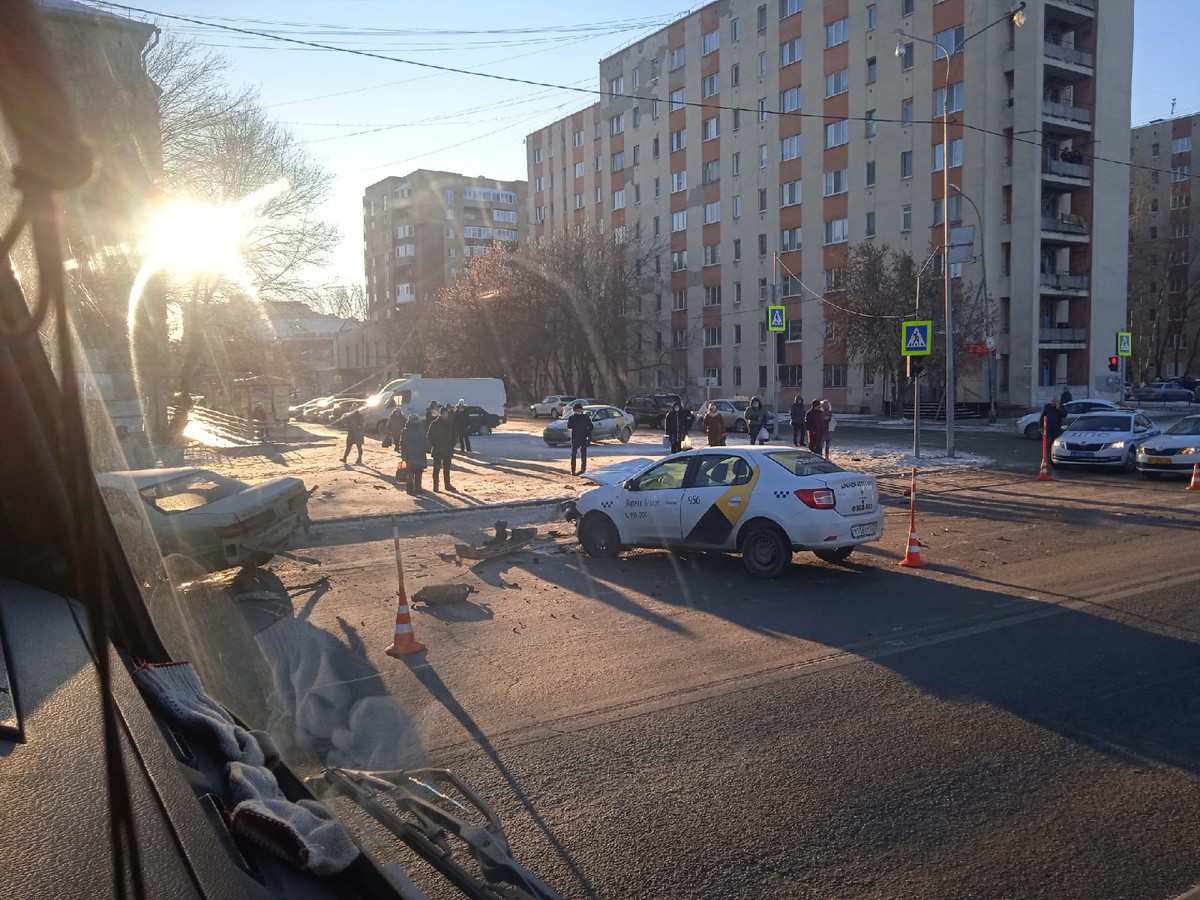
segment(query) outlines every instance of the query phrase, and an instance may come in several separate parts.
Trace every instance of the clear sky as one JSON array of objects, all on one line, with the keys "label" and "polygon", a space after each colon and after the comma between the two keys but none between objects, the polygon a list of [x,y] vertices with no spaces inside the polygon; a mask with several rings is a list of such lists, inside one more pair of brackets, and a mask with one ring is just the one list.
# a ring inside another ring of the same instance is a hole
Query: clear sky
[{"label": "clear sky", "polygon": [[[289,126],[336,178],[326,214],[343,232],[342,244],[331,266],[330,279],[353,283],[362,281],[361,204],[362,188],[384,177],[426,167],[506,179],[525,178],[524,135],[544,124],[594,101],[592,96],[438,72],[382,60],[304,48],[160,19],[162,27],[177,29],[229,56],[234,80],[257,88],[270,113]],[[448,5],[418,0],[122,0],[131,6],[419,61],[565,85],[597,88],[597,60],[689,10],[677,0],[610,0],[600,6],[543,0],[460,0]],[[1170,115],[1173,98],[1177,113],[1200,111],[1200,78],[1191,64],[1200,52],[1200,0],[1136,0],[1132,119],[1135,124]],[[1101,0],[1105,3],[1134,3],[1130,0]]]}]

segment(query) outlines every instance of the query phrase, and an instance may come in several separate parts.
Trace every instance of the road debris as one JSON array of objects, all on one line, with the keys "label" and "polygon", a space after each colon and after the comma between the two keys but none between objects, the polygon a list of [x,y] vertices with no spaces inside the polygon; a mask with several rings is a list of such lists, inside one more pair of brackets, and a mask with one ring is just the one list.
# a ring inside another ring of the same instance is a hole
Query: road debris
[{"label": "road debris", "polygon": [[506,521],[500,520],[494,524],[495,537],[480,543],[471,544],[459,543],[454,546],[458,556],[465,559],[480,560],[492,559],[527,547],[536,536],[537,532],[536,528],[527,528],[509,529]]}]

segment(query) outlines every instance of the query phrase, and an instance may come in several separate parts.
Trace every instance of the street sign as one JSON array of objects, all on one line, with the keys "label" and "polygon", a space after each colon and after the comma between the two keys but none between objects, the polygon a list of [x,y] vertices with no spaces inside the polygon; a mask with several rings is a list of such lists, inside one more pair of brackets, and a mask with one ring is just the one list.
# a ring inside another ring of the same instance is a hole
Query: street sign
[{"label": "street sign", "polygon": [[932,322],[928,320],[922,321],[903,321],[902,326],[902,344],[901,351],[903,356],[922,356],[931,354],[931,336]]},{"label": "street sign", "polygon": [[970,262],[975,255],[974,248],[974,237],[975,225],[951,228],[950,233],[950,243],[948,251],[948,263],[953,264]]},{"label": "street sign", "polygon": [[1132,337],[1131,332],[1126,332],[1122,331],[1117,333],[1117,356],[1122,357],[1130,357],[1132,354]]},{"label": "street sign", "polygon": [[786,315],[784,306],[779,306],[773,305],[768,307],[768,329],[772,332],[782,332],[786,331]]}]

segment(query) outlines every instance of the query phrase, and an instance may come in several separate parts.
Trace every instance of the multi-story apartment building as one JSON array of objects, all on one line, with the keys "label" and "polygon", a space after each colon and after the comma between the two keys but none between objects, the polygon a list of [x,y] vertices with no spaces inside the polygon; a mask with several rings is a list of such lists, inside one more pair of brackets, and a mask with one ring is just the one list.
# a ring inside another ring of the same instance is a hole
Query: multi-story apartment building
[{"label": "multi-story apartment building", "polygon": [[1132,178],[1130,201],[1130,262],[1129,303],[1135,370],[1130,375],[1135,378],[1196,374],[1200,337],[1200,266],[1197,262],[1193,223],[1191,200],[1193,136],[1200,127],[1200,115],[1192,114],[1158,121],[1133,129],[1131,142]]},{"label": "multi-story apartment building", "polygon": [[[519,243],[528,235],[526,183],[465,176],[457,173],[420,169],[401,177],[390,176],[366,188],[363,199],[364,266],[370,320],[366,327],[381,332],[363,339],[366,356],[354,368],[370,370],[420,371],[423,363],[413,343],[399,338],[430,313],[437,293],[454,280],[467,259],[490,252],[495,242]],[[378,347],[376,358],[371,358],[371,350]],[[388,323],[388,327],[378,328],[375,323]]]},{"label": "multi-story apartment building", "polygon": [[[983,288],[997,342],[999,402],[1026,407],[1069,385],[1076,396],[1117,393],[1105,362],[1124,317],[1127,246],[1126,194],[1132,39],[1132,4],[1107,0],[1035,0],[1014,18],[1009,0],[721,0],[600,61],[600,102],[527,136],[532,236],[591,220],[661,242],[662,258],[650,308],[661,311],[657,339],[677,348],[670,365],[642,378],[645,387],[718,385],[723,393],[826,396],[840,408],[880,408],[883,390],[827,335],[823,297],[834,303],[847,246],[869,240],[912,254],[919,264],[943,244],[941,218],[976,227],[974,260],[951,267],[955,300]],[[765,307],[776,283],[787,312],[787,332],[777,341],[766,330]],[[983,366],[962,366],[957,400],[984,402]],[[947,83],[950,145],[944,161],[940,115]],[[942,166],[947,161],[954,190],[944,204]],[[956,334],[960,343],[983,341],[985,334]]]}]

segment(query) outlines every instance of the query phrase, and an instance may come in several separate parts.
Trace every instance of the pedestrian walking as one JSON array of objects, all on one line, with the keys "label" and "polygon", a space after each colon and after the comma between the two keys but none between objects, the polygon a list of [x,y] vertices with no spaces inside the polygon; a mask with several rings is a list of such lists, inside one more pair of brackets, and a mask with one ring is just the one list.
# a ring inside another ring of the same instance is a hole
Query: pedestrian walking
[{"label": "pedestrian walking", "polygon": [[765,423],[765,410],[759,398],[753,397],[745,412],[746,423],[751,446],[757,443],[765,444],[767,439],[759,437]]},{"label": "pedestrian walking", "polygon": [[805,418],[805,428],[807,433],[809,450],[821,456],[826,434],[826,418],[819,399],[813,399]]},{"label": "pedestrian walking", "polygon": [[398,404],[392,408],[387,421],[387,432],[391,440],[394,450],[398,455],[401,451],[402,438],[406,422],[406,418]]},{"label": "pedestrian walking", "polygon": [[1060,398],[1060,409],[1073,400],[1073,396],[1068,387],[1063,389]]},{"label": "pedestrian walking", "polygon": [[831,404],[829,400],[823,399],[821,403],[822,411],[826,419],[826,425],[825,436],[823,446],[823,454],[826,459],[829,458],[831,446],[831,436],[836,427],[836,420],[833,414]]},{"label": "pedestrian walking", "polygon": [[702,425],[706,434],[708,446],[726,446],[724,420],[715,403],[710,403],[705,414],[702,418]]},{"label": "pedestrian walking", "polygon": [[1047,445],[1052,444],[1063,432],[1063,417],[1059,398],[1055,397],[1043,408],[1042,414],[1043,426],[1044,424]]},{"label": "pedestrian walking", "polygon": [[440,405],[434,400],[431,399],[425,411],[425,424],[427,428],[433,419],[434,411],[440,408]]},{"label": "pedestrian walking", "polygon": [[566,426],[571,435],[571,474],[576,476],[577,458],[581,464],[579,475],[587,472],[587,454],[589,442],[594,429],[594,424],[590,416],[583,412],[583,404],[575,403],[572,408],[572,414],[567,418]]},{"label": "pedestrian walking", "polygon": [[805,417],[806,411],[802,396],[797,392],[789,409],[789,418],[793,433],[793,446],[799,447],[803,445],[805,436]]},{"label": "pedestrian walking", "polygon": [[254,427],[254,436],[256,441],[261,442],[265,440],[267,431],[267,424],[270,417],[263,403],[260,401],[254,405],[251,415]]},{"label": "pedestrian walking", "polygon": [[460,399],[454,407],[454,420],[458,444],[459,452],[471,452],[469,420],[469,413],[466,407],[464,399]]},{"label": "pedestrian walking", "polygon": [[360,410],[356,408],[342,418],[342,422],[347,426],[347,432],[344,452],[341,463],[346,464],[351,448],[357,446],[357,456],[356,465],[361,465],[363,461],[362,457],[365,438],[365,425],[364,418]]},{"label": "pedestrian walking", "polygon": [[434,408],[433,417],[427,429],[427,435],[433,467],[433,491],[439,493],[439,476],[444,476],[445,489],[449,492],[456,492],[450,479],[451,464],[455,448],[456,432],[453,410],[448,404],[444,409]]},{"label": "pedestrian walking", "polygon": [[676,398],[671,409],[664,418],[664,432],[669,444],[670,454],[681,452],[684,439],[686,437],[691,418],[690,413],[686,413],[682,408],[681,402]]},{"label": "pedestrian walking", "polygon": [[407,493],[414,496],[424,493],[422,481],[424,470],[427,465],[428,439],[419,416],[414,413],[409,416],[402,435],[402,443],[401,456],[407,467]]}]

